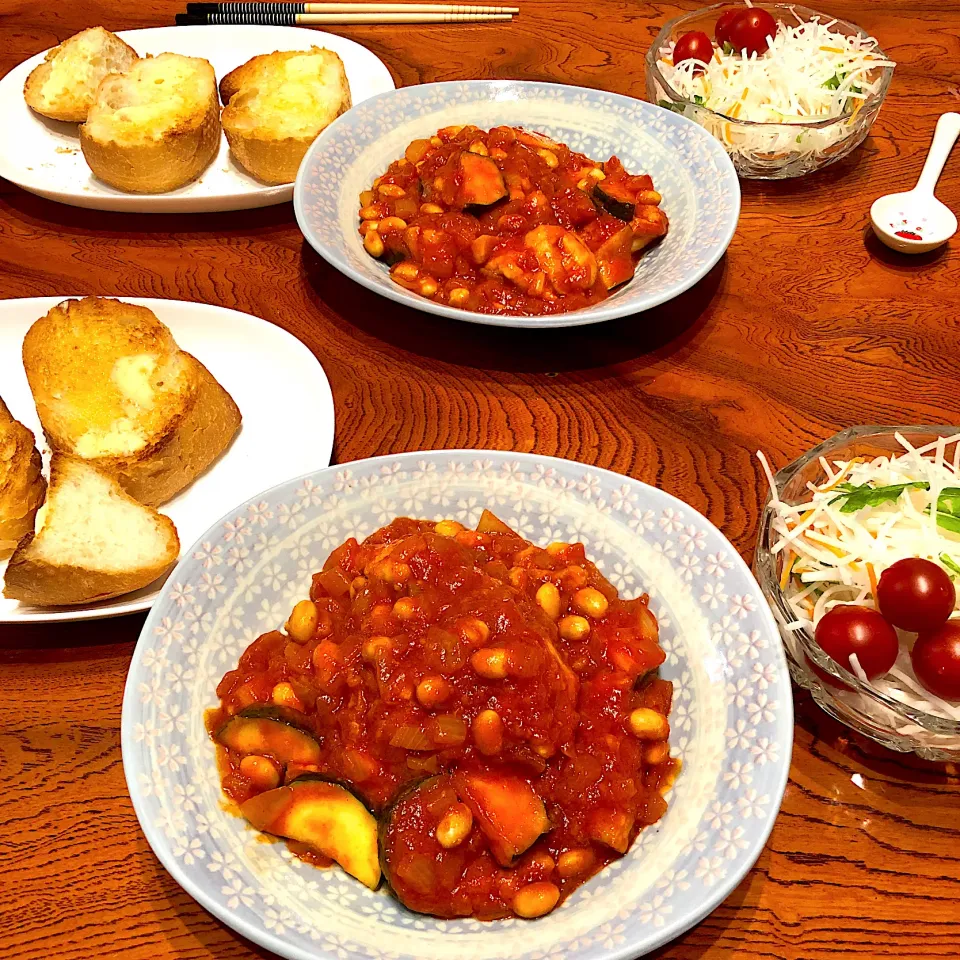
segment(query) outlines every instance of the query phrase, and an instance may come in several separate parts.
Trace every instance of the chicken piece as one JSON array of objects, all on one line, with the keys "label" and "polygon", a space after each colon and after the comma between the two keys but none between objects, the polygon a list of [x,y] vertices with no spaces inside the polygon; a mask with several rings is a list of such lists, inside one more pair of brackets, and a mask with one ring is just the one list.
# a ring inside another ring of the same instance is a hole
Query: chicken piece
[{"label": "chicken piece", "polygon": [[635,214],[630,226],[634,235],[632,246],[632,252],[637,253],[653,241],[667,235],[669,221],[666,215],[657,204],[644,204],[638,203],[635,209]]},{"label": "chicken piece", "polygon": [[[510,249],[491,258],[483,269],[489,273],[499,273],[533,296],[548,297],[553,293],[563,295],[590,289],[596,284],[598,276],[598,264],[595,256],[574,233],[558,226],[542,225],[524,234],[522,250]],[[536,259],[536,267],[531,269],[529,253]]]}]

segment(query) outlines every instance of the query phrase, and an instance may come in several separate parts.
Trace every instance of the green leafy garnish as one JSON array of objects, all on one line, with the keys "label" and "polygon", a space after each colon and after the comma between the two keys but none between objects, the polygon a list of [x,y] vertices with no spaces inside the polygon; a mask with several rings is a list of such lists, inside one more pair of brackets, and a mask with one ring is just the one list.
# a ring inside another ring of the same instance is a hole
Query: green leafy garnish
[{"label": "green leafy garnish", "polygon": [[657,105],[665,109],[678,113],[683,114],[684,109],[683,105],[675,103],[669,100],[658,100]]},{"label": "green leafy garnish", "polygon": [[722,48],[724,53],[727,55],[731,55],[735,52],[735,48],[729,41],[725,41]]},{"label": "green leafy garnish", "polygon": [[698,94],[694,94],[694,101],[697,105],[701,106],[705,104],[705,98]]},{"label": "green leafy garnish", "polygon": [[824,88],[832,90],[837,90],[842,82],[842,79],[837,73],[831,78],[822,84]]},{"label": "green leafy garnish", "polygon": [[938,500],[937,508],[939,513],[948,514],[956,517],[960,517],[960,488],[954,487],[946,487],[941,490]]},{"label": "green leafy garnish", "polygon": [[830,503],[835,503],[841,500],[846,500],[840,508],[840,513],[854,513],[867,507],[876,507],[888,502],[895,502],[905,490],[914,488],[921,489],[928,489],[930,485],[922,481],[876,487],[866,484],[851,489],[834,498]]},{"label": "green leafy garnish", "polygon": [[947,554],[941,554],[939,558],[941,563],[950,571],[955,575],[960,576],[960,565]]}]

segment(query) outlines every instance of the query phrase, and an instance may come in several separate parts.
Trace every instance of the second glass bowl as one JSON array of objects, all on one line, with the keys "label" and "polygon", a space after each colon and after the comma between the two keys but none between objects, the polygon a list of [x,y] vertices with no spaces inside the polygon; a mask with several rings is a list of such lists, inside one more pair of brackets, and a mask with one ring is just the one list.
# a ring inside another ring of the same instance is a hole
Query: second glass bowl
[{"label": "second glass bowl", "polygon": [[[786,179],[813,172],[847,156],[863,142],[879,112],[893,74],[893,67],[877,67],[881,82],[878,90],[864,101],[861,109],[835,118],[787,123],[755,122],[728,117],[684,98],[671,87],[660,67],[660,52],[687,31],[701,31],[713,38],[717,18],[727,10],[744,9],[741,3],[719,3],[673,19],[665,24],[646,54],[646,92],[649,100],[694,120],[712,133],[725,147],[739,175],[748,179]],[[827,16],[804,6],[776,3],[754,3],[753,6],[768,10],[775,18],[787,22],[808,21],[818,16],[822,22],[831,22],[834,30],[849,36],[868,37],[867,33],[856,25]]]},{"label": "second glass bowl", "polygon": [[[799,686],[809,691],[820,707],[845,724],[885,746],[901,752],[913,752],[926,759],[939,761],[960,759],[960,721],[947,719],[895,700],[857,678],[825,654],[809,629],[790,629],[787,625],[796,619],[780,586],[780,556],[772,552],[777,536],[772,528],[773,510],[769,493],[763,508],[753,570],[772,611],[783,642],[791,675]],[[904,449],[894,436],[898,432],[916,448],[960,433],[959,426],[861,426],[843,430],[779,471],[774,478],[780,499],[789,503],[801,503],[809,499],[808,483],[821,484],[825,478],[820,458],[830,462],[903,453]]]}]

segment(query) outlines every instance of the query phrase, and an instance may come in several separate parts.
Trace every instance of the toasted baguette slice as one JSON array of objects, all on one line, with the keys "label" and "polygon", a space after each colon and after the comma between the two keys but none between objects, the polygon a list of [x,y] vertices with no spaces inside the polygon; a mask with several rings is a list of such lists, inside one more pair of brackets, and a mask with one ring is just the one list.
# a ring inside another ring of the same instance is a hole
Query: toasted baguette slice
[{"label": "toasted baguette slice", "polygon": [[50,487],[44,507],[39,511],[35,532],[27,534],[10,558],[5,577],[4,597],[35,605],[70,605],[93,602],[124,594],[148,585],[170,569],[179,555],[179,541],[173,521],[125,494],[115,479],[79,458],[54,453],[51,465]]},{"label": "toasted baguette slice", "polygon": [[14,419],[0,398],[0,559],[8,557],[21,538],[33,530],[35,514],[44,500],[46,484],[41,474],[42,462],[31,431]]},{"label": "toasted baguette slice", "polygon": [[325,49],[313,47],[308,51],[288,51],[256,56],[224,77],[220,85],[221,98],[225,105],[221,118],[226,136],[237,162],[254,177],[268,184],[284,184],[294,180],[303,157],[314,139],[335,119],[351,107],[351,93],[342,61],[337,54]]},{"label": "toasted baguette slice", "polygon": [[29,107],[43,116],[60,121],[81,122],[86,120],[100,82],[109,74],[127,72],[139,58],[137,53],[116,35],[99,26],[84,30],[47,52],[45,60],[32,71],[25,82],[24,97]]},{"label": "toasted baguette slice", "polygon": [[116,477],[128,494],[153,506],[165,502],[191,482],[223,452],[239,428],[242,418],[234,401],[200,362],[178,348],[168,328],[147,308],[103,297],[64,301],[31,326],[23,342],[23,362],[44,431],[53,450],[82,457]]},{"label": "toasted baguette slice", "polygon": [[86,121],[80,128],[80,143],[85,158],[93,173],[101,180],[124,191],[140,193],[160,193],[180,187],[198,177],[217,155],[220,142],[219,106],[213,67],[204,59],[166,53],[138,60],[126,74],[109,74],[100,84]]}]

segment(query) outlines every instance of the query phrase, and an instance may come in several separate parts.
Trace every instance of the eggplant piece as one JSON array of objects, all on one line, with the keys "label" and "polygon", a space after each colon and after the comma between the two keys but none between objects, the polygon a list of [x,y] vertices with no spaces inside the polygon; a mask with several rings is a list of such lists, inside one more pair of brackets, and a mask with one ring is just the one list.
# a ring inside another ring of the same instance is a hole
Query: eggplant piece
[{"label": "eggplant piece", "polygon": [[635,217],[636,197],[635,192],[622,183],[606,180],[595,184],[593,188],[593,196],[610,215],[625,222],[630,222]]},{"label": "eggplant piece", "polygon": [[248,800],[239,807],[242,815],[257,829],[265,833],[298,841],[335,861],[348,873],[374,891],[379,884],[381,876],[378,854],[377,821],[361,800],[344,785],[318,776],[305,775],[282,787],[267,791]]},{"label": "eggplant piece", "polygon": [[493,159],[466,151],[459,156],[459,164],[462,175],[459,200],[463,206],[489,206],[504,198],[508,192],[502,173]]},{"label": "eggplant piece", "polygon": [[542,800],[527,781],[519,776],[499,771],[470,772],[458,771],[454,776],[455,787],[488,841],[492,855],[502,866],[509,867],[546,832],[552,828]]},{"label": "eggplant piece", "polygon": [[632,255],[632,247],[634,239],[634,233],[631,226],[627,225],[605,241],[595,252],[601,279],[606,289],[610,290],[632,279],[635,271],[635,265]]},{"label": "eggplant piece", "polygon": [[302,714],[288,708],[266,705],[258,705],[245,708],[225,722],[216,733],[214,739],[224,746],[241,754],[255,754],[269,756],[282,763],[317,764],[321,758],[320,744],[306,725]]}]

